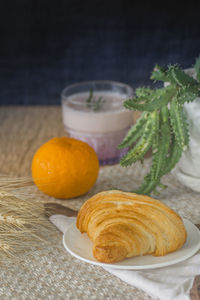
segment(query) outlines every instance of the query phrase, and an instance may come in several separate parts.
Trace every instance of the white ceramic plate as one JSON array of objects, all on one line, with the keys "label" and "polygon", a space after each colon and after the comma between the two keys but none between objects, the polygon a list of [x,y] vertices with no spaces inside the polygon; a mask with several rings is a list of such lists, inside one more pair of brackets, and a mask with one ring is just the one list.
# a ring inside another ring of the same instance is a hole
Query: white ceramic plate
[{"label": "white ceramic plate", "polygon": [[91,264],[118,269],[134,270],[149,269],[162,267],[171,265],[182,261],[190,257],[196,253],[200,248],[200,232],[195,225],[193,225],[189,220],[183,219],[188,234],[186,242],[182,248],[174,252],[164,256],[156,257],[148,255],[144,256],[139,256],[123,260],[123,261],[112,264],[108,264],[99,262],[93,257],[92,250],[92,246],[93,244],[85,233],[81,234],[77,228],[75,223],[72,224],[65,233],[63,237],[63,242],[64,246],[69,253],[79,259]]}]

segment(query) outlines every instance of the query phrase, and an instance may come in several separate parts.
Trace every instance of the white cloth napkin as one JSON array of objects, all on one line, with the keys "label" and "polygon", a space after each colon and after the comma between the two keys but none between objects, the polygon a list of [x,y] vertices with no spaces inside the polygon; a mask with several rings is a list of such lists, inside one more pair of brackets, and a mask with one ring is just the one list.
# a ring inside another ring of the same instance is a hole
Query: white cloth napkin
[{"label": "white cloth napkin", "polygon": [[[104,268],[107,271],[116,276],[127,283],[137,288],[141,289],[155,299],[166,300],[190,300],[189,293],[191,288],[193,284],[194,277],[200,274],[200,253],[198,253],[190,258],[180,263],[167,267],[155,269],[138,271],[128,270],[123,270],[113,269],[108,267]],[[50,221],[60,230],[64,233],[70,224],[75,221],[75,217],[67,217],[63,215],[54,215],[50,217]]]}]

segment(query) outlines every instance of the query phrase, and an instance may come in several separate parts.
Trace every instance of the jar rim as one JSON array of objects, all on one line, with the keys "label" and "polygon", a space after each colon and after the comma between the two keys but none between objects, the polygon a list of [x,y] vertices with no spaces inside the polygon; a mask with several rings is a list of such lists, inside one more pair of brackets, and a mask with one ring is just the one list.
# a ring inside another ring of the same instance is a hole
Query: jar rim
[{"label": "jar rim", "polygon": [[90,80],[88,81],[82,81],[75,83],[69,85],[64,88],[61,93],[61,97],[65,99],[65,100],[67,99],[66,92],[77,87],[83,87],[89,85],[93,86],[98,85],[110,85],[117,86],[122,88],[126,88],[128,92],[127,93],[128,97],[129,96],[133,95],[133,87],[125,83],[117,81],[107,80]]}]

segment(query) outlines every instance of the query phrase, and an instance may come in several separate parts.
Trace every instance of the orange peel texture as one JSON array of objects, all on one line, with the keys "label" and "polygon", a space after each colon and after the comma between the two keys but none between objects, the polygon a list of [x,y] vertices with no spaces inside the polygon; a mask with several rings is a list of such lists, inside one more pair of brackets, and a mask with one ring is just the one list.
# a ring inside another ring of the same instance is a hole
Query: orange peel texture
[{"label": "orange peel texture", "polygon": [[86,143],[72,138],[64,137],[59,138],[53,138],[41,146],[34,155],[32,162],[32,178],[39,189],[47,195],[62,199],[66,199],[80,196],[88,192],[93,186],[97,180],[99,169],[99,163],[98,158],[93,148]]}]

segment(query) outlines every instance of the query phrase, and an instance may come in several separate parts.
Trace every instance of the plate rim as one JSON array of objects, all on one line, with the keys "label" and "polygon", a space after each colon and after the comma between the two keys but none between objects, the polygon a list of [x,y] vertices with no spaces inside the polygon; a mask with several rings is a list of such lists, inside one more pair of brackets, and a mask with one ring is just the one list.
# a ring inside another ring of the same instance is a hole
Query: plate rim
[{"label": "plate rim", "polygon": [[200,248],[200,231],[192,222],[185,218],[182,218],[183,222],[188,224],[194,228],[199,232],[199,241],[194,248],[193,251],[189,252],[188,254],[181,257],[175,259],[170,262],[164,262],[156,264],[141,265],[120,265],[113,263],[113,264],[98,262],[100,261],[93,261],[89,259],[83,257],[79,255],[74,252],[69,248],[68,247],[65,242],[65,237],[70,229],[72,227],[76,224],[76,220],[71,224],[69,226],[63,235],[63,243],[64,247],[71,255],[80,260],[86,263],[87,263],[103,267],[104,268],[109,268],[121,270],[140,270],[155,269],[159,268],[166,267],[176,264],[185,260],[193,256]]}]

